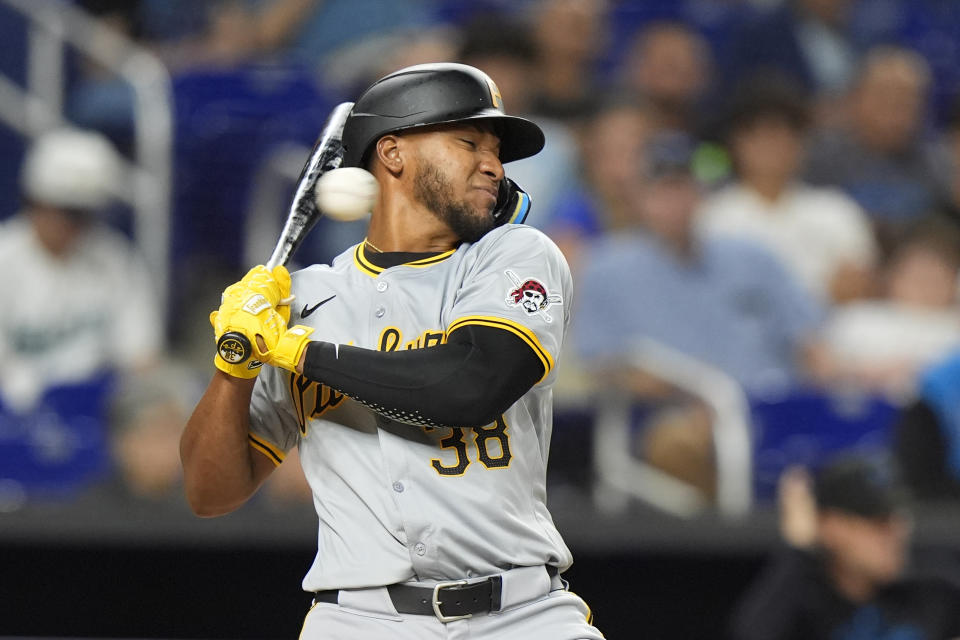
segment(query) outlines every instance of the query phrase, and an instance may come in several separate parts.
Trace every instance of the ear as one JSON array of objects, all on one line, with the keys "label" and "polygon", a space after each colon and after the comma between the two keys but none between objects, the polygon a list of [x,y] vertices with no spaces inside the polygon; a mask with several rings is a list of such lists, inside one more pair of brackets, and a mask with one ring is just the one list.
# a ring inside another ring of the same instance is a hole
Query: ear
[{"label": "ear", "polygon": [[399,136],[389,134],[381,137],[377,142],[375,146],[374,153],[381,164],[392,174],[397,175],[402,171],[403,165],[403,160],[400,147],[400,140]]}]

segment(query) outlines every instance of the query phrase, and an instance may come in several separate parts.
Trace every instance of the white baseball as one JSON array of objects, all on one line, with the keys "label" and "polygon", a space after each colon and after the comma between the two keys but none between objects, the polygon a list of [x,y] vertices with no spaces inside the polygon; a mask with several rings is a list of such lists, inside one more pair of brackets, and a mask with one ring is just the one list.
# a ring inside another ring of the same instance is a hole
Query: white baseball
[{"label": "white baseball", "polygon": [[379,185],[374,176],[364,169],[356,167],[344,167],[328,171],[319,178],[314,193],[316,203],[324,214],[336,220],[351,221],[361,218],[372,210],[379,191]]}]

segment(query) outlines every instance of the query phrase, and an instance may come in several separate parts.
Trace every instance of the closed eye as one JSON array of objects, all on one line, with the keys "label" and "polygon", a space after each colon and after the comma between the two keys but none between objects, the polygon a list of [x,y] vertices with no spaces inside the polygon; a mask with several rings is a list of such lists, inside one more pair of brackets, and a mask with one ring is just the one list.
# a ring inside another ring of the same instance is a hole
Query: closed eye
[{"label": "closed eye", "polygon": [[471,140],[461,138],[460,141],[464,143],[469,147],[472,149],[476,149],[477,146],[475,142]]}]

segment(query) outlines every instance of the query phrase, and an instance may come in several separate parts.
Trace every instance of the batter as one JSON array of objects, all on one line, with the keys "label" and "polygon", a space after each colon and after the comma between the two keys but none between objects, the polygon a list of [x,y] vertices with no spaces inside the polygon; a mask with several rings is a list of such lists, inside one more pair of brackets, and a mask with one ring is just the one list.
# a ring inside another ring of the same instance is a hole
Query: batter
[{"label": "batter", "polygon": [[224,292],[222,307],[212,315],[216,336],[239,330],[255,343],[256,362],[232,364],[215,357],[218,371],[185,430],[181,446],[189,501],[200,515],[227,513],[243,503],[295,445],[312,489],[319,522],[317,555],[302,584],[314,597],[301,638],[511,638],[590,639],[603,637],[590,623],[590,608],[559,578],[572,559],[546,508],[545,476],[550,441],[555,363],[568,325],[573,281],[558,247],[539,231],[522,225],[530,199],[504,175],[502,163],[533,155],[543,147],[543,135],[534,123],[506,115],[498,89],[486,74],[465,65],[437,64],[407,68],[379,80],[358,99],[344,129],[344,165],[368,168],[382,188],[365,242],[344,251],[331,265],[316,265],[293,274],[257,267]]}]

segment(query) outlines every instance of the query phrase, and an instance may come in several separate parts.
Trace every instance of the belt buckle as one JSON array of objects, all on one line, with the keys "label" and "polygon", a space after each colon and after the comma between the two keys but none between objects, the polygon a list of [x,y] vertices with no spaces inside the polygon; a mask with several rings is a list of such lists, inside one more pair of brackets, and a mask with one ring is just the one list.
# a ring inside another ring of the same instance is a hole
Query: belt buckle
[{"label": "belt buckle", "polygon": [[445,616],[441,611],[439,606],[443,603],[439,599],[440,589],[451,587],[461,587],[469,584],[466,580],[438,583],[433,587],[432,600],[432,605],[434,613],[438,620],[442,623],[448,623],[454,621],[472,617],[472,614],[449,616]]}]

